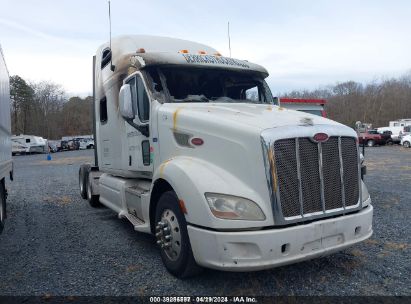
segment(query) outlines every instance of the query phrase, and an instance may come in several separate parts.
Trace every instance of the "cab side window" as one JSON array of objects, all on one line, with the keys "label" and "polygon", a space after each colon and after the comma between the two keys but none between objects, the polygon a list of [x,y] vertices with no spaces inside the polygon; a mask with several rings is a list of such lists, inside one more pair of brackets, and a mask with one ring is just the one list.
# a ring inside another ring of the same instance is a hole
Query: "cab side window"
[{"label": "cab side window", "polygon": [[141,122],[145,122],[149,120],[149,114],[150,108],[148,96],[146,91],[144,85],[143,81],[140,75],[135,76],[126,82],[131,86],[131,91],[133,102],[133,109],[135,113],[138,111],[139,118]]},{"label": "cab side window", "polygon": [[111,50],[108,48],[106,49],[102,52],[101,68],[102,70],[105,66],[109,65],[108,64],[111,60]]}]

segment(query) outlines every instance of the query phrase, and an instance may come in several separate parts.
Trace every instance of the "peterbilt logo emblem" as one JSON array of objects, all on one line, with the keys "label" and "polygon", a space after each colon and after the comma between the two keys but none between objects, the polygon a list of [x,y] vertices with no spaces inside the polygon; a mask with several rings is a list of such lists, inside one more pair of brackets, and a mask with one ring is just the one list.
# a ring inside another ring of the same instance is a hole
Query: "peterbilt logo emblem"
[{"label": "peterbilt logo emblem", "polygon": [[329,138],[329,136],[327,134],[323,133],[318,133],[316,134],[312,137],[312,139],[313,141],[318,143],[321,142],[326,142]]}]

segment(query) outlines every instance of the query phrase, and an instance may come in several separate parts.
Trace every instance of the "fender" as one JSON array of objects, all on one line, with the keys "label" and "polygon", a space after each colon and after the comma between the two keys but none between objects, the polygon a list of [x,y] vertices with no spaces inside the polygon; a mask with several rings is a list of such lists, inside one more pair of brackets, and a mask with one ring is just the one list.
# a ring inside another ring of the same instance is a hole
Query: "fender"
[{"label": "fender", "polygon": [[[179,198],[183,200],[187,211],[185,216],[188,223],[215,229],[239,229],[257,227],[261,227],[273,224],[272,211],[266,209],[267,204],[262,204],[263,200],[261,196],[250,188],[240,180],[223,169],[201,159],[190,157],[180,156],[164,161],[156,170],[152,180],[165,179],[172,187]],[[211,192],[233,195],[247,198],[252,200],[257,203],[266,215],[266,220],[262,221],[229,220],[219,219],[210,212],[204,193]]]}]

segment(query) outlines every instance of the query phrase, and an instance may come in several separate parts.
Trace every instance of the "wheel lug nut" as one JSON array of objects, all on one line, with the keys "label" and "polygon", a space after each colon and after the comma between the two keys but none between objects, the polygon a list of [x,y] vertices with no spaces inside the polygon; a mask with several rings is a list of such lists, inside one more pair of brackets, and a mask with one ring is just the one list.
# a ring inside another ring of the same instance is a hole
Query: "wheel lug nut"
[{"label": "wheel lug nut", "polygon": [[165,239],[168,241],[170,241],[172,237],[169,235],[167,235],[166,237],[165,235]]},{"label": "wheel lug nut", "polygon": [[155,235],[157,238],[161,236],[163,234],[160,230],[160,232],[157,232]]},{"label": "wheel lug nut", "polygon": [[159,240],[156,242],[158,245],[162,244],[162,242],[163,241]]}]

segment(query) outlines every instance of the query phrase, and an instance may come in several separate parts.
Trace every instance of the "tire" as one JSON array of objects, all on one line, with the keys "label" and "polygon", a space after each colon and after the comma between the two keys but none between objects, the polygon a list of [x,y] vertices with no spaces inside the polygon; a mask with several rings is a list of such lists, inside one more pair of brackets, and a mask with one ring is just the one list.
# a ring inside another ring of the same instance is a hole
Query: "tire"
[{"label": "tire", "polygon": [[80,194],[83,199],[87,199],[87,184],[86,182],[88,178],[88,174],[90,171],[91,166],[88,164],[82,164],[79,169],[79,184]]},{"label": "tire", "polygon": [[393,146],[393,141],[392,140],[388,140],[386,143],[386,144],[391,146],[392,144]]},{"label": "tire", "polygon": [[403,146],[406,148],[410,148],[411,146],[410,142],[406,141],[404,143],[403,141]]},{"label": "tire", "polygon": [[[160,247],[161,258],[167,270],[176,277],[181,279],[196,275],[200,273],[202,269],[195,261],[192,251],[187,229],[187,224],[184,216],[179,207],[179,201],[176,194],[172,191],[168,191],[161,196],[157,205],[155,214],[156,232],[157,243]],[[168,231],[167,236],[171,236],[171,241],[167,241],[170,247],[163,247],[167,242],[164,235],[164,232],[166,228],[172,229]],[[166,227],[160,227],[165,223]]]},{"label": "tire", "polygon": [[367,143],[368,148],[369,147],[373,147],[375,145],[375,141],[373,140],[368,140]]},{"label": "tire", "polygon": [[5,221],[6,217],[6,192],[4,182],[4,180],[0,181],[0,234],[1,234],[4,228]]},{"label": "tire", "polygon": [[102,206],[102,205],[99,200],[99,195],[92,195],[92,183],[90,183],[90,173],[89,175],[90,170],[90,169],[87,171],[86,186],[87,199],[91,207],[96,208],[101,208]]}]

